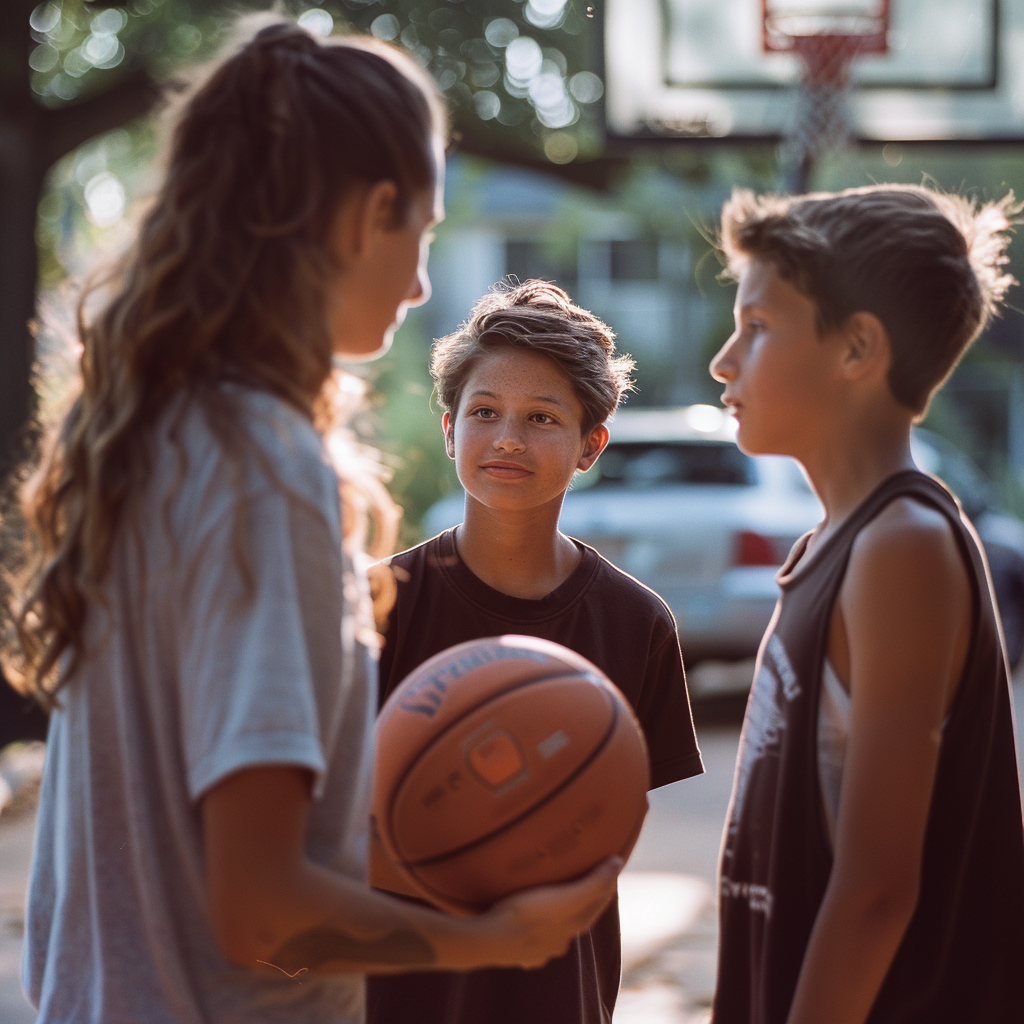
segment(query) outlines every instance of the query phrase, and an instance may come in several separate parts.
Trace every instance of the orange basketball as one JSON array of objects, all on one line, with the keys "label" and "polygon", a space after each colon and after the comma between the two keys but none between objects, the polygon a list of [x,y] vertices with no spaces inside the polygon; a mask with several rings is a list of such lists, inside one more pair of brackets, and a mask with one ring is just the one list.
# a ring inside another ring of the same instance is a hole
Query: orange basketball
[{"label": "orange basketball", "polygon": [[415,893],[446,910],[465,913],[479,911],[504,896],[532,885],[573,879],[614,853],[628,856],[638,836],[647,808],[649,765],[645,739],[631,708],[617,688],[590,662],[561,645],[531,637],[509,635],[460,643],[424,662],[391,694],[378,719],[372,823],[393,863]]}]

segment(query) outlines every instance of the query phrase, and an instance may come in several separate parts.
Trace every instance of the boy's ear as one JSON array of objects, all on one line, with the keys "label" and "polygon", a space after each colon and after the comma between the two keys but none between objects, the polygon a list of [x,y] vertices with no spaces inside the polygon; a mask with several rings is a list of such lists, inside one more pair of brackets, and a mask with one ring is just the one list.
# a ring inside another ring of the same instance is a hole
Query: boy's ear
[{"label": "boy's ear", "polygon": [[444,434],[446,453],[450,459],[455,459],[454,440],[454,427],[449,411],[444,411],[442,418],[442,429]]},{"label": "boy's ear", "polygon": [[842,357],[842,373],[848,380],[859,380],[869,376],[879,374],[883,376],[888,372],[891,356],[890,343],[887,330],[877,316],[870,312],[860,311],[851,315],[841,329],[844,345]]},{"label": "boy's ear", "polygon": [[582,455],[577,464],[577,470],[584,472],[590,469],[608,443],[609,439],[609,431],[603,422],[595,427],[586,438]]}]

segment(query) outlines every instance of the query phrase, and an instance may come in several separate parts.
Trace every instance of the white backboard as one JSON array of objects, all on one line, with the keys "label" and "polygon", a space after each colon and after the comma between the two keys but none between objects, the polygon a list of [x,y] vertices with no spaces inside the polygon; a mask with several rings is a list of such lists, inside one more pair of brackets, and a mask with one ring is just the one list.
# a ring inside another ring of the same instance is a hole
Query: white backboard
[{"label": "white backboard", "polygon": [[[761,52],[761,0],[605,0],[606,113],[609,134],[628,137],[665,136],[775,140],[788,134],[796,114],[796,88],[802,74],[798,57]],[[976,140],[1024,140],[1024,0],[892,0],[888,54],[862,56],[853,65],[850,113],[855,133],[862,139],[881,141]]]}]

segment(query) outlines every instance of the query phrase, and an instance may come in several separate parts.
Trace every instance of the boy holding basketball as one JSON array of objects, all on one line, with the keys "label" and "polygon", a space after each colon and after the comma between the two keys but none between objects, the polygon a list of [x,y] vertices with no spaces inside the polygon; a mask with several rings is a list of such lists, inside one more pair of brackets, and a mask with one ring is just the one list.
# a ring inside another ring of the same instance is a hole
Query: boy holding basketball
[{"label": "boy holding basketball", "polygon": [[910,429],[1014,282],[1003,270],[1013,197],[985,206],[918,187],[874,186],[840,193],[778,198],[736,192],[723,211],[722,245],[737,286],[735,331],[710,366],[738,423],[738,443],[747,452],[791,455],[801,462],[826,511],[821,523],[797,543],[780,573],[781,599],[760,651],[744,725],[721,862],[719,974],[714,1024],[983,1024],[1024,1019],[1024,838],[1005,654],[984,554],[956,499],[938,481],[917,471],[910,454]]},{"label": "boy holding basketball", "polygon": [[[575,473],[593,465],[608,441],[607,420],[630,384],[631,359],[616,355],[611,331],[598,318],[574,305],[562,289],[542,281],[532,281],[482,297],[465,324],[435,345],[431,366],[442,408],[445,445],[467,494],[463,524],[391,559],[398,590],[380,663],[380,702],[413,670],[433,654],[462,641],[509,633],[526,634],[558,642],[589,659],[617,684],[635,709],[648,741],[654,787],[701,773],[702,766],[694,734],[674,620],[660,598],[587,547],[557,531],[561,503]],[[370,1024],[524,1024],[608,1024],[619,985],[620,961],[617,907],[612,906],[594,926],[575,940],[567,954],[537,971],[499,969],[458,973],[410,974],[369,981],[367,1001]],[[400,882],[377,874],[376,884],[403,892]]]}]

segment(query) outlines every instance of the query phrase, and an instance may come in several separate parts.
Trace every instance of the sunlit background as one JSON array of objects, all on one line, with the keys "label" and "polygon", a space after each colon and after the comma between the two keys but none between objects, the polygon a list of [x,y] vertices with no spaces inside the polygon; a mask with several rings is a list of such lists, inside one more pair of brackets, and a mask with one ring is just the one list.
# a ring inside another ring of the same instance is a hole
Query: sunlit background
[{"label": "sunlit background", "polygon": [[[715,432],[719,389],[707,373],[707,363],[731,330],[733,287],[722,281],[713,243],[717,214],[734,186],[779,190],[787,182],[787,144],[766,125],[763,136],[732,137],[728,97],[688,120],[650,117],[630,136],[608,129],[610,3],[569,0],[327,0],[279,4],[312,32],[362,31],[405,48],[432,74],[451,105],[454,131],[447,180],[447,219],[439,228],[431,259],[434,298],[407,318],[388,357],[364,371],[373,383],[372,432],[393,467],[392,491],[405,510],[403,541],[421,540],[426,511],[458,487],[440,441],[440,420],[426,367],[431,340],[456,327],[479,296],[501,279],[539,277],[554,280],[614,327],[620,347],[636,358],[638,387],[626,408],[691,406],[687,429]],[[123,247],[153,184],[157,143],[152,82],[172,80],[176,70],[213,52],[231,12],[270,4],[215,0],[53,0],[40,4],[7,0],[0,25],[0,42],[30,71],[0,79],[0,184],[0,280],[32,292],[25,266],[38,267],[36,395],[44,407],[59,400],[59,381],[75,373],[73,309],[77,285]],[[704,1019],[714,974],[714,861],[735,750],[735,717],[715,726],[714,712],[701,718],[708,776],[661,796],[633,867],[665,874],[658,885],[638,878],[630,883],[635,916],[627,922],[627,983],[617,1021],[689,1023]],[[1024,515],[1024,322],[1020,289],[1012,290],[1007,313],[975,345],[933,405],[925,426],[973,460],[989,480],[986,500],[1008,514]],[[821,152],[809,170],[809,187],[828,190],[882,181],[931,184],[986,199],[1024,190],[1024,118],[994,139],[983,133],[970,144],[882,139]],[[0,946],[0,980],[14,985],[18,936],[18,877],[3,875],[29,848],[16,822],[0,829],[0,893],[10,932]],[[715,63],[719,55],[691,45],[662,53],[636,52],[626,70],[647,81],[659,60]],[[760,7],[759,0],[675,0],[662,6],[694,26],[712,11]],[[625,34],[655,31],[645,19],[658,4],[617,1],[614,25]],[[16,360],[0,374],[0,404],[15,408],[27,393],[27,377]],[[750,665],[705,664],[706,677],[741,691]],[[776,96],[792,99],[793,63],[775,65]],[[0,322],[0,341],[13,352],[22,336],[17,320]],[[0,984],[0,1017],[23,1005]],[[920,26],[905,20],[893,45],[915,38]],[[1024,263],[1018,242],[1011,251],[1011,268],[1020,279]]]},{"label": "sunlit background", "polygon": [[[602,12],[572,0],[461,0],[347,0],[318,6],[286,4],[313,33],[355,28],[405,47],[433,74],[455,112],[456,141],[450,160],[447,222],[440,228],[432,259],[433,301],[407,319],[393,352],[374,372],[380,399],[378,438],[396,459],[395,493],[406,509],[405,538],[417,539],[422,511],[455,483],[433,432],[440,418],[428,401],[427,350],[431,339],[455,327],[481,293],[504,276],[551,278],[614,326],[621,347],[637,359],[639,388],[631,406],[715,402],[718,389],[705,371],[709,359],[730,329],[732,289],[718,280],[720,266],[709,242],[722,201],[736,184],[772,190],[781,180],[777,145],[687,144],[687,140],[609,141],[603,137]],[[31,11],[31,87],[41,103],[54,109],[72,106],[140,68],[161,79],[214,48],[227,4],[197,0],[134,0],[121,7],[66,0],[42,4]],[[69,285],[119,248],[151,183],[154,129],[144,117],[93,137],[59,160],[47,176],[39,207],[38,238],[43,308],[59,320]],[[1024,426],[1019,421],[1024,325],[1015,308],[975,346],[931,411],[928,426],[955,440],[997,480],[1005,502],[1019,510],[1024,469]],[[930,147],[895,143],[828,154],[815,169],[813,186],[830,189],[875,181],[934,182],[941,187],[994,198],[1010,187],[1024,193],[1024,162],[1020,146]]]}]

